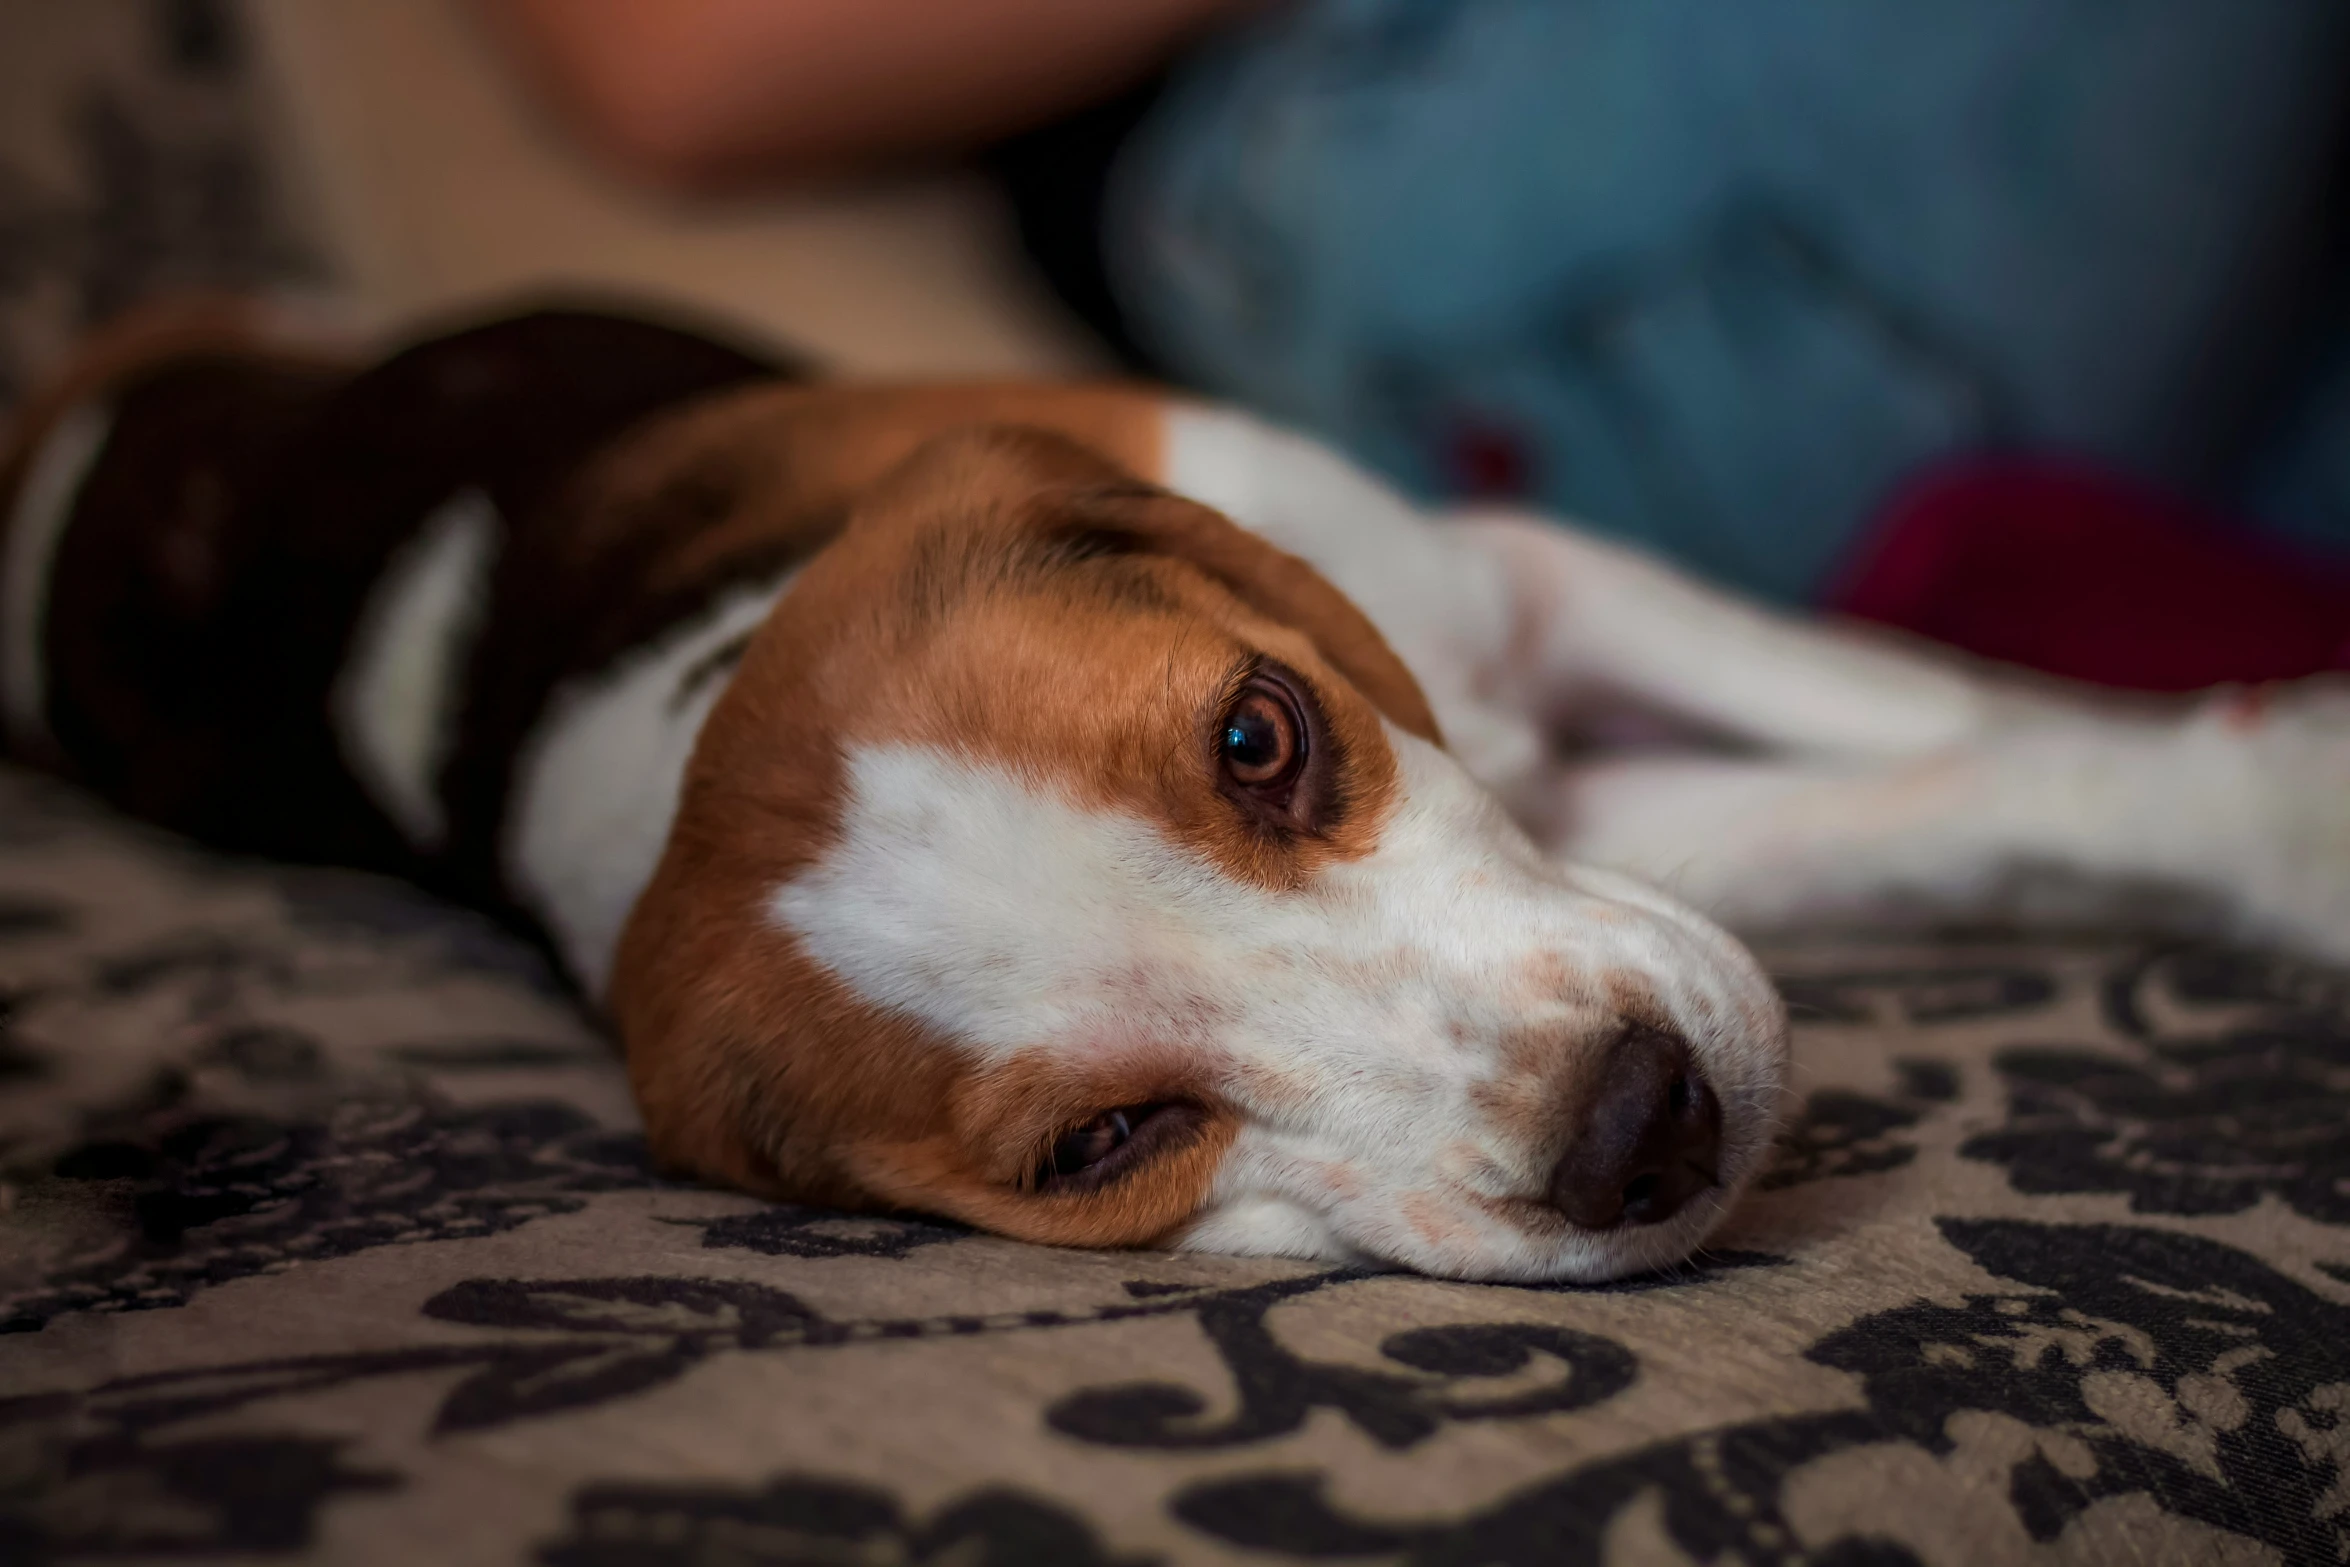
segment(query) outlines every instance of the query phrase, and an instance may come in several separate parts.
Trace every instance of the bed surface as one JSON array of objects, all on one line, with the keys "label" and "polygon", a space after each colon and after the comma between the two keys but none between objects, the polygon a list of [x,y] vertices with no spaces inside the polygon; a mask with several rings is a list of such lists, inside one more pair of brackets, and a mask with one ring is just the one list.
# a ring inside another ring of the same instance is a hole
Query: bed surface
[{"label": "bed surface", "polygon": [[2100,942],[1787,940],[1766,951],[1795,1012],[1804,1107],[1761,1190],[1695,1266],[1600,1290],[1473,1286],[1294,1262],[1032,1248],[921,1220],[840,1216],[672,1184],[646,1166],[611,1047],[526,947],[474,917],[371,877],[222,860],[116,820],[49,783],[0,776],[0,1146],[11,1174],[0,1247],[0,1555],[11,1561],[214,1559],[549,1564],[1190,1562],[2337,1561],[2350,1533],[2350,979],[2255,953]]}]

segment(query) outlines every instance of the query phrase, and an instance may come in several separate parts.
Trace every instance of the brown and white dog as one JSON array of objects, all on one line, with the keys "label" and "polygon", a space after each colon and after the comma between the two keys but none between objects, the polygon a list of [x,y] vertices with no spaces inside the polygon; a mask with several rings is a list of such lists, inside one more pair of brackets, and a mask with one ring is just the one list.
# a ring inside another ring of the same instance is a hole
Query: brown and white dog
[{"label": "brown and white dog", "polygon": [[1766,1154],[1787,1068],[1784,1012],[1750,956],[1716,924],[1907,909],[1964,914],[2078,906],[2080,889],[2183,891],[2230,930],[2350,954],[2350,703],[2332,687],[2129,714],[1727,601],[1627,552],[1528,518],[1431,519],[1325,450],[1236,413],[1133,387],[814,385],[695,335],[614,317],[546,312],[432,339],[363,370],[283,347],[238,311],[209,311],[117,333],[25,414],[0,487],[0,687],[15,748],[164,823],[244,850],[387,867],[534,919],[618,1026],[654,1149],[668,1162],[751,1191],[833,1204],[921,1209],[1037,1241],[1367,1258],[1482,1279],[1595,1279],[1670,1263],[1700,1243]]}]

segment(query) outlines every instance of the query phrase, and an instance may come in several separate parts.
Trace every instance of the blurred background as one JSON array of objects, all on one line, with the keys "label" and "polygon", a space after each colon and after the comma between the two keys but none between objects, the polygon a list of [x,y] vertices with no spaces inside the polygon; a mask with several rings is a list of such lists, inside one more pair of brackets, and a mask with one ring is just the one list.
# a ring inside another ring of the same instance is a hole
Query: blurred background
[{"label": "blurred background", "polygon": [[1318,433],[1427,500],[1519,503],[1578,520],[1766,599],[1869,617],[2059,673],[2160,690],[2350,667],[2350,255],[2342,225],[2350,6],[2315,0],[1265,0],[8,0],[0,6],[0,401],[84,330],[145,294],[202,284],[303,289],[396,333],[554,292],[680,306],[854,376],[1149,374],[1241,402]]}]

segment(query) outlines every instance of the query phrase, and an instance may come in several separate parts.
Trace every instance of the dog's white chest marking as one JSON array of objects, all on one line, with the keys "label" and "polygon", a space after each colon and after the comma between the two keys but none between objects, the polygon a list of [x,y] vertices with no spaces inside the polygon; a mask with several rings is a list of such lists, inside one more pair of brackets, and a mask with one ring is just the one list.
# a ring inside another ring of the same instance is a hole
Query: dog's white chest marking
[{"label": "dog's white chest marking", "polygon": [[508,878],[525,903],[547,923],[570,967],[591,995],[603,995],[621,928],[658,862],[676,812],[684,773],[700,731],[731,672],[712,665],[761,626],[788,582],[788,578],[733,589],[707,610],[605,672],[559,689],[522,752],[504,852]]}]

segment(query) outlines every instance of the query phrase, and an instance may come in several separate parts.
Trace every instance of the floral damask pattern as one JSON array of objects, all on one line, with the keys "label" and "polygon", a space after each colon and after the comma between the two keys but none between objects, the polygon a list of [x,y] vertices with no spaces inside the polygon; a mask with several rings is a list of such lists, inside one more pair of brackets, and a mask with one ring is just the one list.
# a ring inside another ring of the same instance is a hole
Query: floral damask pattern
[{"label": "floral damask pattern", "polygon": [[[2108,1006],[2125,1031],[2126,1051],[2021,1044],[1993,1058],[2010,1098],[2006,1124],[1967,1141],[1964,1155],[2006,1166],[2018,1190],[2035,1193],[2123,1192],[2137,1212],[2191,1215],[2240,1213],[2272,1196],[2307,1219],[2350,1225],[2350,997],[2318,974],[2246,955],[2206,952],[2123,968],[2108,980]],[[2221,1026],[2172,1031],[2149,1023],[2143,993],[2168,991],[2177,998],[2250,1011]]]},{"label": "floral damask pattern", "polygon": [[[1595,1290],[1450,1287],[1355,1269],[1289,1269],[1233,1283],[1132,1275],[1103,1292],[921,1313],[845,1312],[821,1301],[842,1268],[952,1270],[1004,1245],[933,1221],[738,1204],[716,1215],[646,1214],[686,1248],[668,1273],[466,1276],[419,1300],[413,1341],[304,1354],[206,1360],[0,1400],[0,1541],[28,1562],[111,1554],[300,1553],[344,1500],[397,1493],[410,1471],[284,1410],[430,1395],[416,1438],[431,1447],[591,1418],[763,1364],[852,1364],[894,1349],[976,1366],[1012,1356],[1041,1369],[1088,1335],[1180,1332],[1216,1369],[1082,1380],[1033,1399],[1005,1442],[1163,1463],[1223,1455],[1218,1473],[1167,1472],[1158,1500],[1110,1506],[978,1469],[959,1486],[915,1490],[830,1462],[823,1442],[744,1480],[646,1478],[600,1467],[582,1475],[528,1556],[548,1567],[837,1561],[1143,1563],[1232,1548],[1292,1560],[1516,1563],[1611,1562],[1636,1535],[1692,1559],[1756,1563],[1961,1561],[1886,1524],[1823,1526],[1806,1489],[1838,1463],[1978,1463],[1985,1429],[2010,1431],[1991,1469],[2009,1537],[2057,1548],[2092,1540],[2118,1504],[2298,1563],[2339,1561],[2350,1539],[2350,1243],[2298,1277],[2235,1245],[2160,1229],[2012,1216],[1938,1219],[1939,1246],[1993,1282],[1862,1309],[1793,1345],[1797,1361],[1853,1378],[1858,1401],[1690,1426],[1662,1440],[1609,1424],[1669,1372],[1676,1336],[1646,1324],[1696,1320],[1734,1337],[1763,1291],[1816,1265],[1809,1254],[1724,1250],[1677,1274]],[[276,1263],[355,1258],[376,1247],[527,1243],[530,1228],[609,1197],[706,1199],[645,1171],[634,1145],[557,1106],[503,1102],[466,1110],[358,1102],[344,1121],[260,1125],[147,1106],[164,1136],[84,1142],[51,1179],[106,1185],[136,1217],[117,1256],[57,1275],[22,1329],[112,1309],[177,1305],[239,1280],[296,1280]],[[2046,976],[2040,999],[2011,1002],[2020,1024],[2091,992],[2111,1031],[2073,1056],[2111,1070],[2319,1074],[2344,1048],[2323,973],[2189,952]],[[1816,1088],[1783,1156],[1779,1201],[1916,1167],[1937,1117],[1958,1113],[1972,1070],[1928,1049],[1908,1049],[1892,1067],[1892,1093]],[[1459,1433],[1621,1431],[1592,1453],[1459,1509],[1367,1506],[1337,1472],[1283,1455],[1309,1431],[1346,1431],[1372,1451],[1441,1455]],[[200,1035],[210,1056],[266,1079],[332,1076],[331,1055],[291,1028]],[[497,1071],[577,1070],[574,1055],[489,1034],[397,1052]],[[2019,1107],[2011,1125],[1963,1141],[1966,1161],[2033,1131],[2024,1065],[2064,1051],[1993,1047],[1986,1068]],[[1880,999],[1828,1026],[1868,1027],[1884,1004],[1910,1011],[1918,977],[1841,979]],[[2204,1159],[2243,1158],[2270,1122],[2201,1121]],[[1401,1288],[1419,1303],[1401,1316],[1371,1306]],[[155,966],[125,960],[107,971],[141,981]],[[145,1280],[167,1280],[169,1298],[138,1299]],[[743,1261],[697,1275],[692,1257]]]},{"label": "floral damask pattern", "polygon": [[[320,1120],[288,1124],[247,1117],[156,1118],[151,1138],[82,1143],[53,1164],[50,1180],[98,1185],[125,1221],[113,1242],[50,1273],[39,1290],[0,1300],[0,1333],[35,1331],[61,1311],[147,1311],[183,1305],[198,1289],[300,1263],[325,1261],[374,1247],[491,1235],[549,1214],[577,1211],[588,1193],[647,1185],[652,1179],[639,1137],[602,1130],[567,1105],[522,1102],[464,1111],[402,1100],[342,1103]],[[262,1036],[273,1050],[287,1049],[287,1040]]]},{"label": "floral damask pattern", "polygon": [[721,1561],[732,1567],[803,1567],[817,1563],[884,1562],[912,1567],[1148,1567],[1157,1559],[1110,1553],[1082,1518],[1048,1502],[997,1488],[963,1497],[926,1518],[913,1519],[889,1492],[876,1486],[787,1475],[755,1490],[722,1487],[602,1485],[587,1488],[574,1500],[572,1532],[538,1551],[540,1567],[698,1567]]},{"label": "floral damask pattern", "polygon": [[1845,1089],[1818,1089],[1806,1097],[1801,1112],[1781,1135],[1776,1161],[1760,1180],[1761,1189],[1774,1190],[1832,1177],[1876,1174],[1906,1166],[1917,1154],[1912,1132],[1934,1106],[1953,1100],[1959,1092],[1955,1073],[1947,1063],[1906,1059],[1895,1063],[1900,1085],[1891,1096],[1865,1094]]},{"label": "floral damask pattern", "polygon": [[[1839,1452],[1902,1443],[1947,1453],[1956,1415],[1991,1414],[2027,1427],[2038,1438],[2006,1473],[2006,1498],[2032,1539],[2047,1543],[2100,1498],[2143,1493],[2166,1510],[2257,1539],[2289,1563],[2336,1562],[2350,1549],[2344,1444],[2333,1438],[2350,1375],[2350,1306],[2323,1299],[2230,1247],[2150,1229],[1946,1222],[1948,1240],[2019,1290],[1969,1296],[1956,1307],[1929,1301],[1865,1317],[1809,1347],[1805,1358],[1859,1375],[1867,1408],[1715,1428],[1578,1467],[1460,1519],[1385,1521],[1333,1506],[1318,1479],[1283,1476],[1193,1486],[1175,1504],[1189,1521],[1234,1543],[1314,1559],[1396,1558],[1408,1563],[1597,1564],[1610,1520],[1644,1493],[1662,1491],[1664,1529],[1693,1559],[1761,1564],[1791,1560],[1800,1534],[1781,1508],[1785,1484],[1797,1470]],[[1896,1540],[1847,1538],[1803,1543],[1807,1560],[1892,1563],[1919,1559]]]}]

